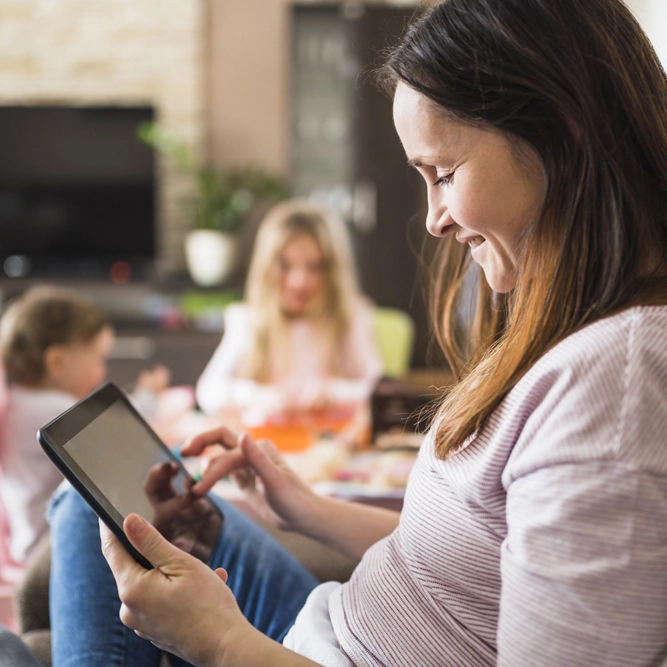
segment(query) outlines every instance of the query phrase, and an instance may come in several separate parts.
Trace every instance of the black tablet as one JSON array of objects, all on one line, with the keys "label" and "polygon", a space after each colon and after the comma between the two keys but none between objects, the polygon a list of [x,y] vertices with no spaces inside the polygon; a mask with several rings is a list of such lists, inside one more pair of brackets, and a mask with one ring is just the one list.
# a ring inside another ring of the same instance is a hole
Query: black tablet
[{"label": "black tablet", "polygon": [[139,563],[148,568],[153,567],[128,541],[122,529],[123,520],[129,513],[136,513],[152,523],[173,544],[203,561],[208,562],[223,521],[222,513],[208,496],[197,496],[189,491],[195,481],[179,460],[160,439],[133,407],[123,392],[112,383],[107,383],[41,429],[36,436],[45,452],[72,485],[120,540],[128,551]]}]

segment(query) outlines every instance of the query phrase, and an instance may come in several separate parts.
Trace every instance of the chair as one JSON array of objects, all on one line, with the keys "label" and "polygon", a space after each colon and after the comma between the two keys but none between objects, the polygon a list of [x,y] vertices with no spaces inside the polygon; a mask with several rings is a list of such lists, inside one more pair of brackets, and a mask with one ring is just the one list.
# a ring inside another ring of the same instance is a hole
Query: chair
[{"label": "chair", "polygon": [[415,325],[411,316],[404,311],[392,308],[379,308],[374,309],[374,327],[376,339],[380,356],[383,363],[384,375],[390,377],[399,377],[405,375],[409,369],[415,337]]}]

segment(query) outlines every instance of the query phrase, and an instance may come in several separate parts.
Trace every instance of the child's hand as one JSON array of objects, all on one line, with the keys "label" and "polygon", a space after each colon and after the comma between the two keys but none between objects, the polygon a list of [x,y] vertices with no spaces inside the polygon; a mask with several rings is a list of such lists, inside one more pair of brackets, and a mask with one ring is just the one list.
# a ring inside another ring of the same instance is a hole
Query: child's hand
[{"label": "child's hand", "polygon": [[160,393],[170,385],[171,379],[171,373],[164,365],[156,365],[152,370],[145,370],[140,373],[135,384],[135,389],[150,391],[156,394]]},{"label": "child's hand", "polygon": [[288,384],[285,388],[285,392],[288,398],[289,407],[295,410],[325,410],[330,409],[336,405],[329,392],[325,382],[320,380],[306,380],[298,383]]}]

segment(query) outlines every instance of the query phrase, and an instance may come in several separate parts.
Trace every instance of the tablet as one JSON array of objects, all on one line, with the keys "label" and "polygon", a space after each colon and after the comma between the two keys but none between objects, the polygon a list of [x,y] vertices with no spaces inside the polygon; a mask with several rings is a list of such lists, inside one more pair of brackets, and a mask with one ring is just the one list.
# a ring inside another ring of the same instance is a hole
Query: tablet
[{"label": "tablet", "polygon": [[152,523],[170,542],[203,561],[208,562],[223,521],[222,513],[208,496],[197,496],[189,491],[195,481],[180,461],[159,438],[131,404],[124,393],[112,383],[107,383],[38,431],[37,438],[43,449],[65,477],[120,540],[131,555],[146,568],[154,567],[129,542],[122,529],[123,520],[129,513],[136,513]]}]

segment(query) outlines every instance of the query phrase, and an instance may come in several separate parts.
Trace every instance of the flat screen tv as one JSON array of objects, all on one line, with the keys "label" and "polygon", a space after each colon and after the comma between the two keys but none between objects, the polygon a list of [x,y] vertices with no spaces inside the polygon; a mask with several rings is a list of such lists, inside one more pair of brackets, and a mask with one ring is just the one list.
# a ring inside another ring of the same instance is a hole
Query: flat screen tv
[{"label": "flat screen tv", "polygon": [[24,272],[42,274],[52,272],[78,273],[85,267],[89,273],[97,269],[103,272],[113,262],[141,263],[153,260],[155,253],[155,175],[153,150],[138,140],[137,129],[140,123],[154,119],[151,107],[0,106],[0,269],[15,265],[17,256],[23,261]]}]

